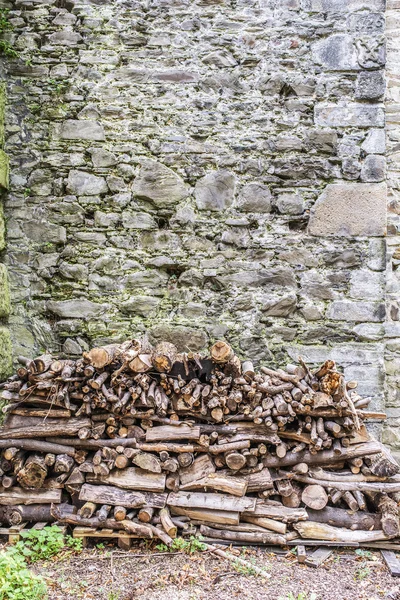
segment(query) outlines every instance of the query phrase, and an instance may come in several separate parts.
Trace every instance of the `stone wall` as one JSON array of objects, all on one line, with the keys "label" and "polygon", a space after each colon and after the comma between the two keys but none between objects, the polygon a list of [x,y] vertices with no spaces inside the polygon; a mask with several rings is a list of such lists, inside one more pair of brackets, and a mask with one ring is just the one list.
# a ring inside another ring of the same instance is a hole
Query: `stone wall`
[{"label": "stone wall", "polygon": [[[347,377],[359,379],[361,393],[373,396],[375,409],[383,409],[385,323],[386,211],[384,108],[384,0],[16,0],[8,3],[14,31],[8,35],[21,57],[8,63],[7,149],[12,161],[11,190],[6,202],[8,241],[6,260],[10,274],[13,310],[10,322],[15,353],[30,354],[46,349],[74,354],[91,345],[148,332],[151,340],[169,339],[188,351],[200,349],[216,338],[225,337],[241,355],[266,363],[281,363],[302,356],[313,363],[332,355],[345,369]],[[396,343],[389,341],[388,360],[396,371]],[[397,303],[390,302],[390,320],[397,320]]]}]

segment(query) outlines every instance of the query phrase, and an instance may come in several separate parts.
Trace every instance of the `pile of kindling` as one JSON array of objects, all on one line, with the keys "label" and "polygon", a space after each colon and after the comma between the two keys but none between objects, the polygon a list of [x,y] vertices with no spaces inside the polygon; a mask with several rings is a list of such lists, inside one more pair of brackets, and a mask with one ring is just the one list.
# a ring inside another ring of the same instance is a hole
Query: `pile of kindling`
[{"label": "pile of kindling", "polygon": [[22,522],[58,522],[90,527],[123,530],[139,538],[161,538],[168,546],[174,537],[200,533],[206,541],[243,544],[284,545],[295,540],[302,544],[308,540],[368,544],[399,537],[400,468],[385,448],[366,431],[365,420],[383,418],[382,413],[368,412],[368,400],[358,395],[356,381],[347,381],[331,359],[313,371],[301,360],[282,369],[265,367],[255,370],[251,361],[241,361],[225,341],[215,342],[208,356],[194,353],[179,353],[174,345],[164,341],[152,348],[147,341],[130,340],[123,343],[94,348],[76,360],[58,360],[47,354],[32,360],[19,356],[20,369],[1,386],[6,420],[0,431],[0,521],[13,526]]}]

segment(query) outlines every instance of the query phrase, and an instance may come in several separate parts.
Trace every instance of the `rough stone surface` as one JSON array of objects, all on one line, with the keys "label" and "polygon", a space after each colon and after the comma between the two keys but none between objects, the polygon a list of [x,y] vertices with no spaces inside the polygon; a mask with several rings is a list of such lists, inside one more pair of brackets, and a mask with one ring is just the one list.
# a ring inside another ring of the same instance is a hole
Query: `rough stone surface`
[{"label": "rough stone surface", "polygon": [[377,184],[337,184],[328,184],[318,199],[313,208],[310,219],[309,230],[310,235],[347,237],[356,236],[384,236],[386,225],[385,211],[386,201],[386,186]]},{"label": "rough stone surface", "polygon": [[198,181],[194,191],[197,207],[201,210],[220,211],[230,207],[232,205],[235,191],[235,177],[230,171],[222,170],[207,175]]},{"label": "rough stone surface", "polygon": [[146,161],[141,167],[139,174],[134,181],[132,188],[133,195],[148,201],[161,208],[173,206],[188,196],[188,192],[187,188],[181,178],[169,168],[162,164],[154,161]]},{"label": "rough stone surface", "polygon": [[[341,367],[372,370],[364,389],[374,397],[374,406],[383,406],[382,362],[394,364],[400,352],[399,216],[400,212],[399,155],[399,43],[388,43],[388,151],[384,147],[384,0],[254,0],[189,2],[180,0],[157,2],[21,0],[10,4],[13,43],[21,54],[20,60],[4,62],[8,93],[5,149],[12,165],[9,192],[4,196],[8,248],[1,254],[8,267],[12,309],[9,319],[15,354],[31,355],[48,350],[73,355],[79,349],[147,333],[153,342],[165,338],[177,343],[182,350],[198,350],[219,337],[227,338],[241,357],[249,356],[257,363],[281,365],[302,355],[313,364],[332,355]],[[394,239],[386,246],[383,160],[387,154],[391,187],[388,232]],[[387,387],[388,404],[400,403],[397,373]],[[386,26],[400,31],[392,8],[388,8]],[[387,294],[387,321],[379,320]],[[0,250],[3,246],[3,224],[0,218]],[[384,287],[386,263],[390,272]]]}]

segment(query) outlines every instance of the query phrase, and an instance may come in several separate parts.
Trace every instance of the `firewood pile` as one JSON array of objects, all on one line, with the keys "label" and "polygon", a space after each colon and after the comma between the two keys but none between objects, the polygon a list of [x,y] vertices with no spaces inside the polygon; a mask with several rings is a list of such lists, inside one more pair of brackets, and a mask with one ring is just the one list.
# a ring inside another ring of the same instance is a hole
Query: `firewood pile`
[{"label": "firewood pile", "polygon": [[250,361],[241,362],[226,342],[215,342],[208,357],[192,353],[180,355],[172,344],[163,341],[154,348],[145,341],[132,341],[92,349],[77,360],[58,360],[47,354],[32,360],[19,356],[20,369],[1,386],[6,420],[0,431],[0,521],[12,525],[28,521],[55,521],[93,528],[121,529],[139,538],[159,538],[169,545],[177,535],[201,534],[208,542],[281,545],[311,541],[375,543],[399,538],[400,468],[381,444],[369,435],[363,422],[384,417],[381,413],[368,412],[368,400],[357,395],[357,382],[346,381],[331,359],[312,372],[303,361],[279,370],[263,367],[256,371]]}]

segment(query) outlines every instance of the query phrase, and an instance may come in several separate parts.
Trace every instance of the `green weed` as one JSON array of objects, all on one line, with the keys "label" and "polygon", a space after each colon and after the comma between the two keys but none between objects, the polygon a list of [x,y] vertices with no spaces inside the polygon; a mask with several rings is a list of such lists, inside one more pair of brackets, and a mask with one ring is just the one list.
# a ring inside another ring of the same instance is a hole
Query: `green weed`
[{"label": "green weed", "polygon": [[201,541],[201,537],[190,536],[188,540],[181,538],[175,538],[172,543],[170,547],[169,547],[164,544],[159,544],[155,548],[161,552],[168,552],[180,551],[189,554],[199,551],[202,552],[208,547],[203,543]]},{"label": "green weed", "polygon": [[6,551],[0,552],[0,598],[3,600],[45,600],[48,598],[46,585],[42,577],[37,576],[28,569],[24,558],[14,546]]},{"label": "green weed", "polygon": [[32,529],[21,532],[22,540],[18,542],[15,546],[16,551],[20,553],[27,561],[32,563],[41,560],[46,560],[60,553],[66,546],[76,552],[82,551],[82,540],[73,538],[70,536],[65,536],[60,528],[56,526],[51,527],[46,527],[41,530]]}]

